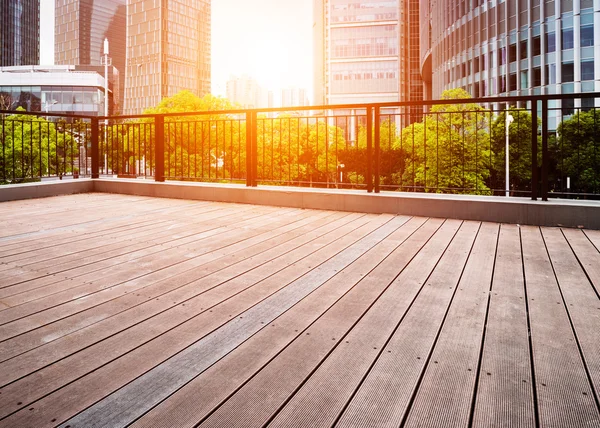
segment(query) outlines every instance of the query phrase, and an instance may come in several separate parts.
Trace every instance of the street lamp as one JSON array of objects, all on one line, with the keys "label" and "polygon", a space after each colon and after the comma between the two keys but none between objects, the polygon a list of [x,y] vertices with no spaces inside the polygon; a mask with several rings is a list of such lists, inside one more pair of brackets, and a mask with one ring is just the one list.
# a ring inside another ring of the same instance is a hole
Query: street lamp
[{"label": "street lamp", "polygon": [[510,196],[510,187],[509,158],[509,129],[510,125],[514,120],[513,116],[509,114],[509,108],[507,104],[505,118],[506,140],[505,154],[506,160],[505,165],[506,163],[505,182],[505,196],[508,197]]},{"label": "street lamp", "polygon": [[44,102],[45,109],[45,113],[48,113],[48,107],[54,105],[58,103],[58,101],[57,100],[53,100],[49,102],[47,101]]}]

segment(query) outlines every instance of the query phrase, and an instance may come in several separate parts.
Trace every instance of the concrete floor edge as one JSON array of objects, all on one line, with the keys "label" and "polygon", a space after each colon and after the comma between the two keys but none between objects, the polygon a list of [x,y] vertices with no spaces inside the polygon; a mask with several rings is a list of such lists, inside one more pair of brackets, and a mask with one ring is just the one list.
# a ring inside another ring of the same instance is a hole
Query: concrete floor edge
[{"label": "concrete floor edge", "polygon": [[80,179],[37,183],[18,184],[0,187],[0,202],[90,192],[111,193],[179,199],[201,200],[301,208],[373,213],[384,213],[495,222],[526,225],[575,227],[600,230],[600,202],[580,201],[534,201],[524,198],[510,198],[469,196],[467,200],[463,195],[420,195],[392,192],[377,194],[356,191],[262,186],[251,189],[242,185],[203,184],[171,182],[159,183],[147,180],[101,179]]}]

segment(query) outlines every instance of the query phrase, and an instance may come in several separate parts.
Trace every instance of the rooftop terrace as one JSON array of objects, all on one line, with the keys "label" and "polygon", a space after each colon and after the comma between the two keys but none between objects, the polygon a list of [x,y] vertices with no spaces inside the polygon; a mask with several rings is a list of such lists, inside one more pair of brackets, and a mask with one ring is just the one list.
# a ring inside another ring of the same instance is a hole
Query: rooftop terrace
[{"label": "rooftop terrace", "polygon": [[[421,427],[471,426],[476,427],[600,427],[600,231],[530,226],[403,215],[334,211],[94,193],[0,203],[3,221],[0,235],[0,427],[182,426]],[[41,184],[20,186],[20,192],[39,191]]]}]

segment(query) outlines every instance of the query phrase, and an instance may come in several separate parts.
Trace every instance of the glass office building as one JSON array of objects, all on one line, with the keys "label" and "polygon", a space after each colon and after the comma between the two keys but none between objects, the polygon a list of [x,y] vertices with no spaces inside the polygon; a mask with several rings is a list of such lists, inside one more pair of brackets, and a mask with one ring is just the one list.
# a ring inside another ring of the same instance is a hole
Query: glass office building
[{"label": "glass office building", "polygon": [[127,46],[125,99],[124,114],[140,114],[147,108],[156,106],[163,98],[175,95],[182,90],[189,90],[200,97],[210,92],[211,76],[211,5],[210,0],[129,0],[127,7]]},{"label": "glass office building", "polygon": [[[112,60],[112,65],[118,70],[119,82],[114,84],[117,91],[116,101],[123,100],[125,79],[126,41],[126,0],[56,0],[55,13],[55,65],[82,65],[101,66],[105,38],[109,39],[109,56]],[[109,76],[110,81],[114,76]]]},{"label": "glass office building", "polygon": [[34,65],[39,64],[40,19],[40,0],[2,0],[0,3],[0,67],[9,66]]},{"label": "glass office building", "polygon": [[[20,108],[33,112],[43,112],[100,116],[104,116],[104,76],[98,72],[82,70],[75,66],[17,66],[15,67],[0,67],[0,110],[16,110]],[[111,87],[109,84],[109,102],[111,101],[112,95]]]},{"label": "glass office building", "polygon": [[[423,43],[421,47],[421,63],[423,78],[426,83],[426,93],[432,98],[438,98],[444,89],[462,87],[475,97],[506,95],[561,94],[600,91],[600,11],[594,11],[592,0],[532,0],[519,2],[515,0],[493,1],[471,0],[431,0],[421,11],[421,35]],[[558,118],[551,118],[550,128],[555,128]],[[549,107],[561,107],[559,100]],[[563,101],[562,107],[569,107],[568,103],[573,101]],[[576,100],[572,105],[578,107],[581,100]]]}]

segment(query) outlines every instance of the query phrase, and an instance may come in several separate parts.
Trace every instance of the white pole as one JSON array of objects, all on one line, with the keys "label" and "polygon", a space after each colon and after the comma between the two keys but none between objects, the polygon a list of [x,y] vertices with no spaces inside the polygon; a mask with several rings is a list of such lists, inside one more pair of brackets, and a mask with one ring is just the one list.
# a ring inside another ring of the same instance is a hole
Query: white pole
[{"label": "white pole", "polygon": [[509,108],[507,105],[506,109],[505,118],[506,141],[505,150],[505,162],[506,166],[505,177],[505,196],[508,197],[510,196],[510,178],[509,167],[510,169],[509,162],[509,125],[513,122],[514,118],[509,113]]},{"label": "white pole", "polygon": [[[104,92],[105,90],[104,116],[108,116],[108,80],[108,61],[109,47],[109,43],[107,38],[105,38],[104,43],[104,60],[105,70],[104,75],[105,79]],[[105,123],[107,126],[107,122],[105,119]]]}]

